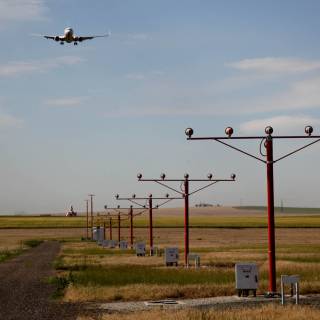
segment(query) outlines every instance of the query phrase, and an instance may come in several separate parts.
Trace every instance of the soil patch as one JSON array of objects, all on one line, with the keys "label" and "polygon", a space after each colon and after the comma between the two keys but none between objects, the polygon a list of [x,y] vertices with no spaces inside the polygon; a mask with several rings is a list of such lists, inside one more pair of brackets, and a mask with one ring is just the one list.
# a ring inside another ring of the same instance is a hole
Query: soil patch
[{"label": "soil patch", "polygon": [[23,254],[7,262],[0,264],[0,319],[12,320],[47,319],[76,319],[82,309],[82,305],[78,304],[60,303],[62,302],[52,300],[52,296],[56,289],[54,285],[48,283],[47,278],[54,275],[54,270],[52,264],[60,249],[60,243],[53,241],[47,241]]}]

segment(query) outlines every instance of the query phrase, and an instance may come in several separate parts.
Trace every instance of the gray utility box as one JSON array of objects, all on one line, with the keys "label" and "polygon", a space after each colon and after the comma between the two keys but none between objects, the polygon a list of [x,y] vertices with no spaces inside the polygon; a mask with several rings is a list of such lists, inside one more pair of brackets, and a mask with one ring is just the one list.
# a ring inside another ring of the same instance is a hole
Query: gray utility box
[{"label": "gray utility box", "polygon": [[237,263],[235,266],[235,272],[236,288],[238,292],[238,296],[248,296],[251,289],[251,292],[252,290],[254,296],[256,296],[256,291],[258,287],[258,269],[257,264],[253,263]]},{"label": "gray utility box", "polygon": [[138,256],[145,256],[146,252],[146,247],[145,243],[141,242],[135,244],[136,254]]},{"label": "gray utility box", "polygon": [[122,249],[123,249],[123,250],[128,248],[128,242],[126,241],[120,241],[119,244],[119,248]]},{"label": "gray utility box", "polygon": [[92,228],[93,232],[93,240],[98,242],[98,244],[102,244],[103,238],[103,232],[104,230],[98,226],[99,227],[94,227]]},{"label": "gray utility box", "polygon": [[103,240],[102,243],[103,248],[104,247],[108,247],[109,245],[109,241],[111,240]]},{"label": "gray utility box", "polygon": [[98,245],[102,245],[102,243],[104,239],[104,232],[103,228],[100,228],[96,231],[98,231],[97,235],[97,239]]},{"label": "gray utility box", "polygon": [[174,247],[172,248],[165,248],[164,253],[165,262],[166,266],[171,266],[173,265],[178,266],[179,255],[179,251],[178,248]]},{"label": "gray utility box", "polygon": [[118,242],[115,240],[109,240],[109,248],[114,248],[118,246]]},{"label": "gray utility box", "polygon": [[98,232],[99,232],[97,227],[92,227],[92,240],[97,241],[98,239]]}]

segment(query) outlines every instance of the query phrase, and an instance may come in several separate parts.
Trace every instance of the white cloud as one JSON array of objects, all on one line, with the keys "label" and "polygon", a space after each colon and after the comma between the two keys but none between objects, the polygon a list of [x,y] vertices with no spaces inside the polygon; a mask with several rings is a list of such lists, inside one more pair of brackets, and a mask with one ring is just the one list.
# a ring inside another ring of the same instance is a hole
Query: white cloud
[{"label": "white cloud", "polygon": [[0,113],[0,128],[21,128],[24,122],[23,120],[8,114]]},{"label": "white cloud", "polygon": [[260,58],[246,59],[236,62],[228,63],[227,66],[234,68],[241,71],[249,71],[261,73],[283,73],[287,74],[308,72],[318,70],[320,69],[320,60],[309,60],[294,58],[284,58],[268,57]]},{"label": "white cloud", "polygon": [[303,128],[307,125],[315,126],[320,124],[320,119],[307,116],[303,115],[291,116],[285,115],[281,115],[283,116],[278,116],[269,118],[259,119],[254,120],[243,123],[240,126],[240,132],[247,134],[254,134],[252,133],[263,134],[264,132],[264,128],[269,125],[271,126],[279,132],[284,133],[297,132],[297,128]]},{"label": "white cloud", "polygon": [[0,23],[3,23],[5,21],[21,21],[38,20],[42,20],[46,18],[47,8],[44,0],[0,0]]},{"label": "white cloud", "polygon": [[244,107],[242,111],[247,112],[262,112],[271,111],[290,110],[294,110],[316,108],[320,106],[320,78],[315,78],[307,79],[298,81],[290,85],[288,89],[282,93],[261,99],[262,98],[257,98],[253,99],[250,103],[246,103],[247,107]]},{"label": "white cloud", "polygon": [[[158,115],[173,116],[177,115],[192,116],[208,116],[249,115],[270,112],[281,112],[286,111],[295,112],[301,112],[301,110],[320,108],[320,78],[314,78],[298,81],[290,85],[280,93],[271,92],[262,96],[258,95],[247,95],[242,97],[226,95],[222,97],[202,91],[202,88],[196,88],[180,87],[173,83],[170,85],[162,85],[158,82],[154,84],[149,81],[141,90],[144,92],[143,99],[133,99],[130,105],[123,104],[120,111],[116,111],[117,116],[134,115]],[[137,79],[141,80],[143,78],[131,76],[131,79]],[[138,96],[142,96],[141,92]]]},{"label": "white cloud", "polygon": [[[320,66],[318,71],[311,74],[298,74],[293,76],[275,79],[272,74],[252,73],[241,72],[237,78],[232,77],[213,82],[204,81],[196,83],[184,80],[178,81],[169,75],[158,77],[153,73],[135,73],[127,74],[125,78],[136,80],[149,79],[135,88],[135,97],[131,99],[130,104],[119,96],[116,104],[121,106],[121,110],[114,111],[112,116],[148,116],[154,116],[158,115],[171,116],[179,115],[186,116],[206,116],[249,115],[270,112],[276,113],[288,111],[296,113],[303,113],[303,110],[320,108]],[[303,70],[311,70],[311,65]],[[316,64],[315,60],[313,66],[316,70]]]},{"label": "white cloud", "polygon": [[86,97],[66,97],[64,98],[50,99],[44,102],[47,104],[47,105],[59,107],[71,107],[78,106],[84,103],[84,101],[88,98]]},{"label": "white cloud", "polygon": [[25,74],[44,72],[49,71],[47,70],[58,68],[64,66],[77,64],[83,61],[83,59],[79,57],[75,56],[63,56],[55,58],[43,60],[21,61],[15,61],[9,62],[5,64],[0,65],[0,77],[8,77],[17,76]]}]

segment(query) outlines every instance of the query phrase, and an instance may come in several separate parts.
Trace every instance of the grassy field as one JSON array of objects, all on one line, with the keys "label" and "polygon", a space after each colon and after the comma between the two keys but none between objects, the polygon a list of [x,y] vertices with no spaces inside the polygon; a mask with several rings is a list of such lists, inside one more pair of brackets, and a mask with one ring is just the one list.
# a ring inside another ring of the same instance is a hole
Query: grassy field
[{"label": "grassy field", "polygon": [[82,228],[86,225],[86,221],[84,217],[65,217],[61,216],[55,217],[49,216],[51,217],[29,216],[0,216],[0,229],[12,228],[13,229],[19,229],[17,228],[25,229],[32,228],[30,229],[43,228],[78,228],[82,227]]},{"label": "grassy field", "polygon": [[56,239],[59,240],[68,241],[78,239],[85,234],[83,229],[69,229],[65,228],[59,229],[32,229],[4,229],[0,230],[0,250],[9,251],[18,249],[23,246],[23,242],[31,239],[44,240]]},{"label": "grassy field", "polygon": [[8,248],[0,250],[0,262],[3,262],[16,256],[19,255],[25,251],[26,249],[35,247],[39,245],[42,241],[41,240],[33,239],[29,239],[24,241],[21,240],[18,247],[15,247],[15,249],[10,249],[12,250],[6,249]]},{"label": "grassy field", "polygon": [[[190,227],[195,228],[267,228],[267,216],[263,207],[241,207],[241,209],[224,207],[211,207],[207,208],[190,208]],[[86,218],[83,216],[75,217],[53,216],[44,217],[42,216],[0,216],[0,229],[10,228],[15,229],[19,228],[23,229],[34,228],[84,228],[86,224]],[[320,212],[315,211],[319,209],[289,208],[287,213],[277,213],[275,220],[277,228],[294,228],[298,227],[311,228],[320,228]],[[179,228],[184,226],[184,216],[182,208],[169,208],[165,209],[154,210],[154,228]],[[134,218],[134,226],[138,228],[147,228],[149,224],[147,214]],[[128,219],[122,222],[123,227],[129,227]],[[115,220],[114,225],[117,224]]]},{"label": "grassy field", "polygon": [[[320,214],[320,208],[313,208],[293,207],[275,207],[275,212],[281,213],[298,214]],[[233,208],[247,211],[260,211],[267,212],[267,207],[263,206],[239,206]]]},{"label": "grassy field", "polygon": [[[37,245],[39,240],[54,239],[61,241],[62,249],[54,264],[57,272],[56,276],[47,280],[57,285],[55,297],[67,302],[104,302],[146,300],[170,298],[176,299],[197,298],[231,295],[235,295],[234,265],[238,262],[256,262],[259,269],[259,285],[258,294],[262,294],[268,290],[268,261],[267,253],[268,231],[266,227],[266,213],[255,209],[245,210],[231,208],[195,209],[190,213],[190,252],[199,253],[201,260],[201,269],[183,268],[184,231],[183,227],[183,210],[175,209],[158,210],[155,216],[154,244],[160,248],[168,246],[178,246],[180,253],[180,262],[178,267],[165,267],[163,257],[136,257],[133,250],[106,249],[99,246],[94,242],[80,240],[86,235],[85,227],[85,217],[70,218],[62,217],[0,217],[0,262],[11,258],[23,252],[27,246]],[[276,215],[276,243],[277,275],[278,281],[281,274],[299,274],[301,294],[320,293],[320,216],[315,212],[300,213],[294,212]],[[268,305],[252,308],[210,310],[152,311],[127,314],[106,314],[101,318],[107,320],[120,319],[191,319],[235,319],[265,320],[274,319],[300,319],[307,318],[311,320],[319,318],[319,310],[308,306],[299,307],[287,306]],[[148,224],[147,217],[135,218],[134,241],[145,241],[148,245]],[[129,240],[129,229],[124,227],[121,231],[121,239]],[[113,229],[113,238],[117,238],[117,228]],[[78,320],[92,320],[83,316]]]},{"label": "grassy field", "polygon": [[[229,248],[246,246],[251,248],[251,250],[258,249],[266,250],[267,240],[268,234],[266,229],[244,228],[237,229],[219,228],[192,228],[190,231],[190,246],[203,251],[214,251],[223,248],[227,252]],[[49,239],[55,239],[65,241],[79,240],[80,238],[85,236],[85,230],[81,228],[76,228],[32,229],[2,229],[0,233],[0,250],[10,249],[15,249],[19,247],[22,241],[30,239],[38,239],[42,240]],[[288,245],[305,246],[304,250],[311,250],[313,245],[320,244],[319,229],[315,228],[296,228],[292,229],[288,228],[281,228],[276,230],[276,234],[277,246],[283,247]],[[160,228],[154,230],[154,241],[155,245],[162,247],[166,245],[183,247],[184,232],[183,228]],[[134,241],[147,241],[149,233],[147,228],[134,228]],[[129,240],[129,229],[121,229],[121,239]],[[113,232],[115,240],[117,237],[117,228]]]},{"label": "grassy field", "polygon": [[[187,269],[183,268],[183,234],[180,229],[159,229],[160,236],[155,243],[161,247],[168,245],[178,245],[181,253],[181,266],[170,268],[164,267],[163,257],[136,257],[131,250],[123,251],[115,249],[106,249],[99,247],[94,242],[74,241],[63,243],[63,248],[56,265],[59,275],[66,278],[69,285],[65,291],[64,300],[69,301],[108,301],[131,300],[145,300],[167,298],[194,298],[235,294],[234,283],[234,264],[240,261],[254,262],[258,263],[260,279],[259,293],[264,293],[268,288],[267,234],[259,234],[259,229],[195,229],[196,235],[192,234],[190,251],[200,254],[202,267],[197,270],[191,268]],[[280,229],[277,233],[277,274],[299,274],[301,278],[301,293],[320,293],[320,234],[316,229]],[[201,235],[203,240],[194,240]]]},{"label": "grassy field", "polygon": [[[24,241],[30,239],[57,239],[62,241],[62,248],[59,256],[55,262],[57,277],[50,280],[59,285],[58,296],[65,301],[76,302],[92,302],[146,300],[168,298],[191,298],[208,297],[235,294],[234,273],[234,264],[238,262],[254,262],[258,264],[260,280],[258,295],[268,290],[267,229],[255,228],[191,228],[190,233],[190,251],[198,253],[201,258],[201,268],[196,270],[192,268],[187,269],[183,267],[183,252],[184,230],[180,228],[159,228],[154,230],[154,243],[161,248],[168,246],[178,246],[180,251],[180,266],[166,268],[162,257],[136,257],[133,250],[103,249],[94,242],[80,241],[85,229],[73,228],[29,229],[2,229],[0,235],[0,249],[6,259],[12,257]],[[299,274],[301,278],[301,293],[320,293],[320,233],[318,228],[281,228],[276,230],[277,275],[284,274]],[[301,319],[301,315],[307,315],[311,319],[317,319],[319,312],[307,307],[297,310],[293,307],[283,308],[267,306],[253,309],[244,309],[240,311],[226,310],[205,312],[188,310],[171,313],[159,311],[127,315],[105,315],[103,319],[149,319],[153,317],[160,319],[204,319],[283,319],[286,313],[281,310],[286,310],[292,319]],[[148,241],[148,229],[138,228],[134,230],[135,241]],[[128,240],[129,230],[123,229],[121,235],[122,239]],[[114,236],[118,235],[115,228]],[[12,252],[4,248],[11,248]],[[246,317],[250,313],[251,317]]]}]

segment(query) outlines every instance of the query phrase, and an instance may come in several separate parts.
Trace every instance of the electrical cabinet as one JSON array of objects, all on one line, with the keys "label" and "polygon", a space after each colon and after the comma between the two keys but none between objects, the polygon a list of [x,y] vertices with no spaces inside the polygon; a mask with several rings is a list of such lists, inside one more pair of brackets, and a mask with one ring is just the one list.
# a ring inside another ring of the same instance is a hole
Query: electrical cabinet
[{"label": "electrical cabinet", "polygon": [[128,242],[126,241],[120,241],[119,246],[120,249],[127,249],[128,245]]},{"label": "electrical cabinet", "polygon": [[239,296],[243,295],[244,296],[248,296],[250,290],[253,291],[253,295],[256,296],[256,291],[258,287],[258,269],[257,264],[253,263],[237,263],[235,266],[235,273],[236,287]]},{"label": "electrical cabinet", "polygon": [[170,248],[165,248],[164,256],[165,258],[165,262],[166,266],[173,265],[179,266],[178,265],[179,256],[179,252],[178,248],[174,247]]},{"label": "electrical cabinet", "polygon": [[138,243],[137,242],[135,246],[136,250],[136,255],[139,256],[145,256],[146,252],[146,248],[145,243],[141,242]]}]

